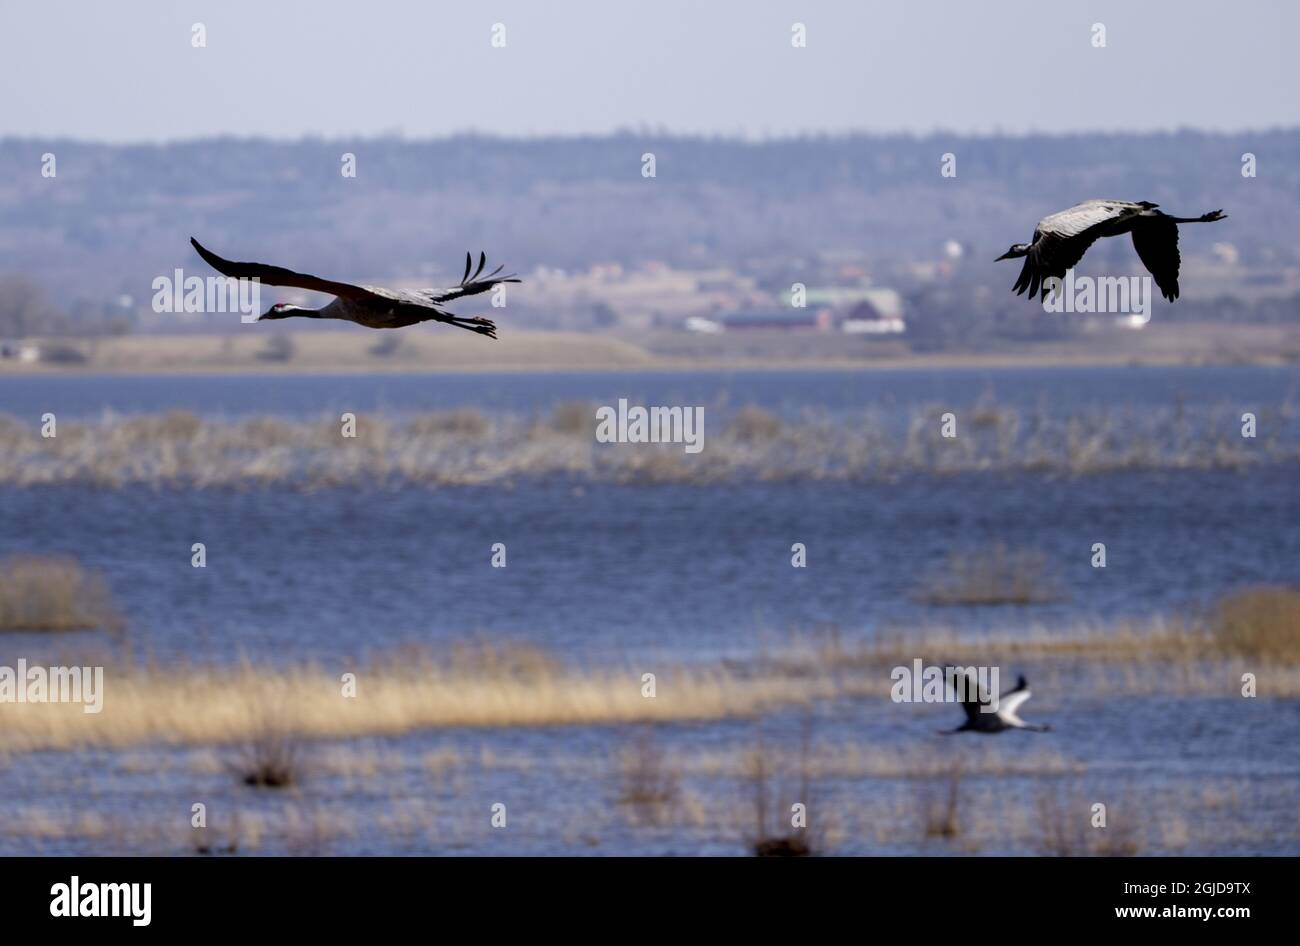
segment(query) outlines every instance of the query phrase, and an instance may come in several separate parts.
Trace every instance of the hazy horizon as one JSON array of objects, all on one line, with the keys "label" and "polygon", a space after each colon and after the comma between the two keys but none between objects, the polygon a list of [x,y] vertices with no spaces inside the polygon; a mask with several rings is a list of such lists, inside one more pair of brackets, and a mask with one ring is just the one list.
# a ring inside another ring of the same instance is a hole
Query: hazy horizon
[{"label": "hazy horizon", "polygon": [[0,143],[25,141],[125,148],[181,146],[224,141],[282,145],[322,143],[370,143],[433,144],[474,138],[504,143],[603,141],[621,138],[653,138],[677,141],[701,141],[759,146],[804,141],[835,141],[861,139],[884,140],[912,139],[917,141],[938,140],[1065,140],[1070,138],[1175,136],[1185,134],[1215,137],[1285,134],[1300,131],[1300,121],[1291,124],[1227,130],[1185,126],[1170,129],[1128,130],[1006,131],[959,131],[940,128],[924,132],[878,130],[811,131],[776,134],[764,137],[735,134],[680,131],[656,128],[616,128],[601,132],[547,133],[501,133],[469,129],[436,134],[416,135],[387,131],[356,135],[305,133],[293,137],[270,135],[243,135],[228,133],[199,134],[192,137],[131,141],[116,141],[70,135],[46,136],[38,135],[0,134]]},{"label": "hazy horizon", "polygon": [[[1286,45],[1300,27],[1300,7],[1270,0],[1061,6],[1014,2],[978,6],[945,0],[836,8],[795,3],[658,4],[653,10],[607,8],[581,0],[541,8],[511,1],[478,8],[386,3],[369,6],[364,17],[341,0],[261,6],[241,0],[217,7],[197,2],[161,3],[151,0],[127,7],[82,4],[42,6],[0,2],[1,137],[149,144],[229,136],[279,140],[396,137],[419,141],[472,133],[508,138],[605,136],[622,132],[770,140],[822,134],[1005,135],[1195,131],[1232,133],[1300,127],[1299,64]],[[790,45],[794,23],[806,24],[806,48]],[[1094,23],[1105,24],[1106,48],[1092,46]],[[204,23],[206,47],[191,45],[194,23]],[[492,28],[504,23],[505,48],[492,47]]]}]

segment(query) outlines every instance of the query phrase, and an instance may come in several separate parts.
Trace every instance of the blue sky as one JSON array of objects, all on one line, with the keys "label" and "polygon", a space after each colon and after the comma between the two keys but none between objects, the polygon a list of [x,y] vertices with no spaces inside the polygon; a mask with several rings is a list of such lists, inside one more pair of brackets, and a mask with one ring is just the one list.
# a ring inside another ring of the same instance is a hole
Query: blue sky
[{"label": "blue sky", "polygon": [[[469,130],[511,135],[606,133],[623,127],[760,137],[811,132],[1053,132],[1091,130],[1144,131],[1186,127],[1230,131],[1300,125],[1300,60],[1292,48],[1300,30],[1300,4],[1276,0],[1145,0],[1141,2],[981,2],[965,0],[630,2],[563,0],[513,2],[358,0],[137,0],[133,2],[0,0],[0,134],[149,142],[223,134],[281,137],[399,134],[422,138]],[[807,24],[807,48],[791,48],[793,23]],[[192,24],[205,24],[207,48],[191,46]],[[1106,26],[1106,48],[1092,47],[1093,23]],[[505,24],[505,48],[490,45],[496,23]]]}]

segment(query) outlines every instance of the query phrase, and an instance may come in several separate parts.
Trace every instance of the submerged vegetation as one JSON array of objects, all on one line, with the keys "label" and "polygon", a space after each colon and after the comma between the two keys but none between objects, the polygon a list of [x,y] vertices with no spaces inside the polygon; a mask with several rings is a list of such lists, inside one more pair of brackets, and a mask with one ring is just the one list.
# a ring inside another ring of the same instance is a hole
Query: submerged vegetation
[{"label": "submerged vegetation", "polygon": [[[0,810],[0,851],[225,855],[389,853],[584,853],[939,854],[1067,854],[1292,853],[1299,838],[1290,783],[1240,774],[1205,777],[1186,773],[1147,786],[1073,759],[1064,769],[1056,752],[979,740],[948,748],[969,757],[956,784],[953,765],[932,774],[918,774],[874,738],[819,741],[812,749],[812,777],[822,779],[808,807],[808,828],[790,828],[787,808],[781,831],[754,842],[754,754],[744,750],[745,736],[703,744],[686,729],[670,734],[669,762],[681,775],[673,802],[655,805],[653,816],[589,790],[618,776],[619,754],[547,747],[444,750],[438,780],[427,780],[420,754],[380,748],[372,741],[334,743],[313,774],[311,791],[259,791],[231,786],[209,749],[129,751],[99,757],[134,800],[128,810],[89,811],[80,781],[61,776],[52,756],[30,761],[30,776],[43,787],[38,801],[17,799]],[[504,836],[477,812],[489,785],[526,809],[530,831]],[[793,786],[800,776],[798,747],[769,748],[763,769]],[[203,828],[175,812],[178,782],[211,799]],[[918,780],[932,779],[932,804],[918,800]],[[770,793],[772,812],[793,794]],[[1095,804],[1106,804],[1106,825],[1097,824]]]},{"label": "submerged vegetation", "polygon": [[259,694],[264,702],[252,703],[248,708],[247,736],[236,745],[236,751],[227,761],[227,769],[244,785],[263,788],[282,788],[297,785],[302,781],[305,770],[303,743],[282,721],[282,708],[264,701],[266,695]]},{"label": "submerged vegetation", "polygon": [[122,619],[106,582],[99,574],[85,570],[76,560],[67,557],[22,555],[0,559],[0,631],[61,631],[95,629],[117,630],[122,625]]},{"label": "submerged vegetation", "polygon": [[623,750],[621,758],[621,782],[617,798],[619,804],[626,805],[636,812],[636,818],[654,821],[664,819],[665,808],[676,803],[680,795],[680,773],[675,769],[651,731],[643,730],[631,736]]},{"label": "submerged vegetation", "polygon": [[[422,652],[406,649],[350,667],[356,690],[341,687],[339,666],[109,663],[105,712],[91,716],[75,704],[0,704],[0,774],[65,772],[53,759],[77,766],[87,748],[116,781],[139,784],[138,806],[125,813],[82,813],[81,783],[51,777],[49,798],[0,814],[0,850],[121,851],[215,854],[399,851],[500,850],[486,818],[464,817],[489,786],[508,786],[512,809],[525,797],[530,825],[512,851],[719,851],[779,856],[848,852],[1107,854],[1292,851],[1298,836],[1285,781],[1183,775],[1134,788],[1090,763],[1089,752],[1070,742],[977,739],[943,742],[932,731],[956,709],[891,703],[889,668],[921,654],[931,662],[990,662],[1030,674],[1043,714],[1058,721],[1102,696],[1192,695],[1239,703],[1241,672],[1249,669],[1271,701],[1300,699],[1300,654],[1262,659],[1238,645],[1284,631],[1295,593],[1269,589],[1233,594],[1201,618],[1181,623],[990,634],[918,629],[851,641],[804,637],[711,664],[658,666],[659,695],[645,698],[640,666],[576,667],[531,644],[461,642]],[[208,828],[174,816],[176,784],[204,786],[197,797],[213,797]],[[546,732],[560,727],[587,727],[580,737]],[[814,738],[813,719],[836,728]],[[1107,806],[1105,827],[1095,822],[1098,801]],[[882,738],[879,722],[904,740]]]},{"label": "submerged vegetation", "polygon": [[1058,600],[1061,596],[1056,578],[1052,575],[1046,557],[1034,550],[1013,550],[1000,543],[988,548],[950,552],[944,567],[935,574],[919,594],[920,600],[932,605],[971,606],[1009,604],[1025,605]]},{"label": "submerged vegetation", "polygon": [[[113,487],[127,486],[328,488],[333,486],[488,485],[530,478],[559,478],[612,483],[712,483],[796,480],[875,480],[915,474],[1029,472],[1080,475],[1143,469],[1243,469],[1259,464],[1300,462],[1300,438],[1289,435],[1296,422],[1289,403],[1259,411],[1258,438],[1242,437],[1239,409],[1226,406],[1193,410],[1182,406],[1131,410],[1082,409],[1064,416],[1041,409],[1025,411],[984,400],[964,410],[940,405],[833,415],[807,413],[790,420],[754,406],[710,412],[703,451],[687,454],[680,444],[603,444],[595,442],[595,404],[559,403],[547,415],[489,414],[470,408],[411,414],[359,414],[350,432],[340,418],[203,417],[184,411],[61,422],[54,437],[44,437],[34,426],[0,414],[0,484],[22,486],[68,483]],[[954,417],[946,437],[943,417]]]}]

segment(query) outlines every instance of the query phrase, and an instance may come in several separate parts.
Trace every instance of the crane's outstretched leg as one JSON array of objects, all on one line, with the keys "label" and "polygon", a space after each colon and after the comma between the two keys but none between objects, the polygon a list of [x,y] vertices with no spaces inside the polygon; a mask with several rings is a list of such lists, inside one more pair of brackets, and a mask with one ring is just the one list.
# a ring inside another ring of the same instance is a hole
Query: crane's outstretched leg
[{"label": "crane's outstretched leg", "polygon": [[494,321],[481,317],[459,317],[444,313],[438,313],[426,316],[425,321],[436,321],[473,331],[491,338],[496,339],[496,329]]}]

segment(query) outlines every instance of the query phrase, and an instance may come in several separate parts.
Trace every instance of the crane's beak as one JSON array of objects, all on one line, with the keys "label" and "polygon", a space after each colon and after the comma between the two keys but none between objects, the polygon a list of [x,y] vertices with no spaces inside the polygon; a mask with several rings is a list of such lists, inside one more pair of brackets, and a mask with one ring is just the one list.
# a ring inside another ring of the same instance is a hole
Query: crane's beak
[{"label": "crane's beak", "polygon": [[995,262],[1007,259],[1012,257],[1013,255],[1011,251],[1009,251],[996,258]]}]

